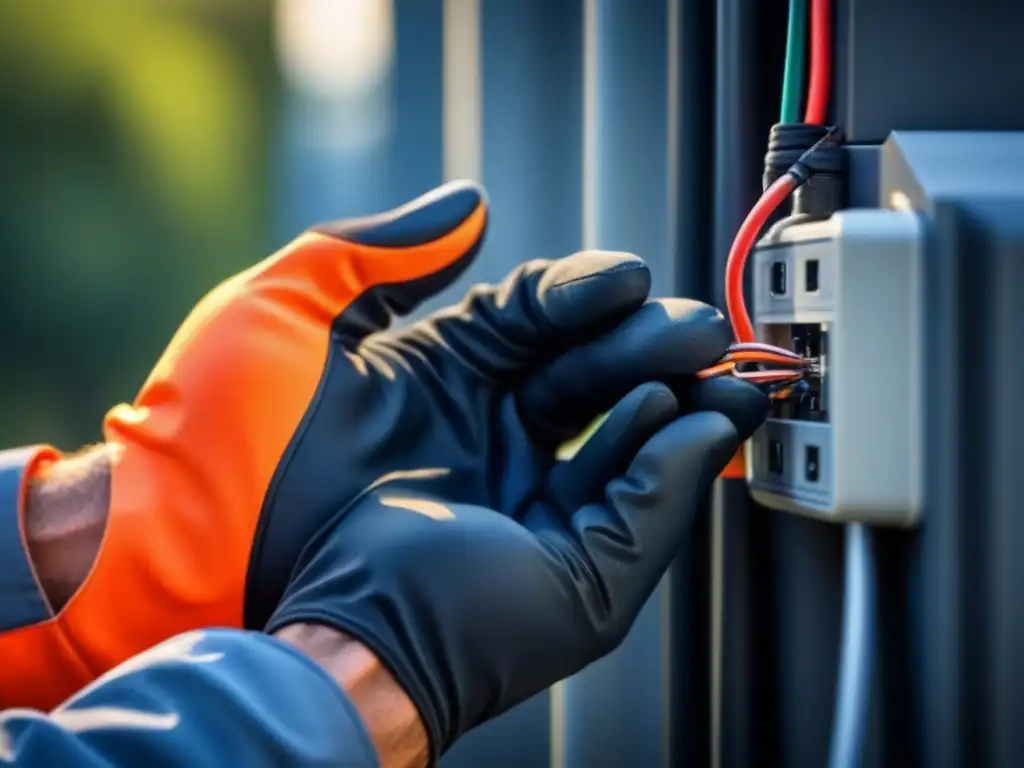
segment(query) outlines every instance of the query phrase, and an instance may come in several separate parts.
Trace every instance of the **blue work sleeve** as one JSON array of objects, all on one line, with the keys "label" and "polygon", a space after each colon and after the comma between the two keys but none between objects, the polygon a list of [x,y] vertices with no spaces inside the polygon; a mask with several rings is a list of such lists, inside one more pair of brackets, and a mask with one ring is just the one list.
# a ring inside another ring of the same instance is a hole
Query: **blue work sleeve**
[{"label": "blue work sleeve", "polygon": [[334,766],[378,768],[377,754],[359,716],[336,682],[312,660],[278,640],[258,633],[225,630],[188,632],[161,644],[113,669],[48,714],[26,709],[9,709],[0,714],[0,762],[20,766],[142,766],[277,767]]}]

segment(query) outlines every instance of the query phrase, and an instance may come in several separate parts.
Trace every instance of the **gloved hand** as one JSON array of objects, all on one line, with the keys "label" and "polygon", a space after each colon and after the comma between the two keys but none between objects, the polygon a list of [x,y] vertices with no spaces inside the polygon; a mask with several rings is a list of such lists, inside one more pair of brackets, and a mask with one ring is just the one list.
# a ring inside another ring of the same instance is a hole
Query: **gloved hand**
[{"label": "gloved hand", "polygon": [[[444,454],[423,454],[418,467],[378,478],[338,514],[304,552],[293,580],[267,629],[273,633],[295,624],[324,624],[358,639],[381,659],[415,703],[429,735],[435,760],[467,731],[608,653],[620,643],[669,565],[711,483],[766,412],[764,397],[736,380],[711,380],[682,387],[678,396],[661,383],[642,384],[618,403],[598,430],[571,460],[555,464],[536,454],[528,486],[508,498],[502,487],[515,479],[481,461],[478,476],[444,462]],[[521,282],[509,291],[508,310],[490,309],[496,316],[538,304],[534,290]]]},{"label": "gloved hand", "polygon": [[266,260],[226,281],[201,301],[185,321],[131,405],[113,409],[105,421],[106,440],[119,448],[112,471],[110,511],[103,543],[89,578],[56,619],[0,635],[0,654],[8,664],[1,695],[6,704],[51,705],[125,659],[181,631],[207,626],[262,628],[277,605],[300,554],[331,517],[374,483],[441,468],[468,500],[514,515],[527,508],[548,474],[552,449],[644,381],[677,381],[718,359],[730,334],[718,311],[683,299],[646,303],[651,277],[640,259],[625,254],[589,253],[554,262],[528,262],[502,286],[474,288],[462,304],[399,332],[382,333],[394,314],[404,314],[454,281],[475,257],[488,217],[482,191],[470,183],[447,185],[389,214],[313,229]]}]

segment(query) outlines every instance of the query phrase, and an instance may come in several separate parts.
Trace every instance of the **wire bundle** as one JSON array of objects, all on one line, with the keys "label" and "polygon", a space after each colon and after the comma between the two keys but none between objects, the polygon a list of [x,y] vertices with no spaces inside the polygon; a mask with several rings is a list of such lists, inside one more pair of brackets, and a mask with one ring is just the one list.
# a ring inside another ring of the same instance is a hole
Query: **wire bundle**
[{"label": "wire bundle", "polygon": [[698,378],[712,378],[725,375],[730,375],[766,387],[770,396],[774,398],[785,398],[791,393],[793,384],[801,380],[804,376],[817,370],[817,360],[805,357],[784,348],[757,342],[739,342],[731,346],[724,357],[716,364],[698,373]]},{"label": "wire bundle", "polygon": [[[743,276],[747,258],[764,226],[783,202],[802,184],[806,182],[815,170],[811,161],[814,150],[821,147],[819,142],[785,173],[769,185],[742,224],[735,237],[727,259],[725,281],[727,310],[738,342],[754,342],[756,337],[745,301],[743,287]],[[808,95],[804,121],[813,124],[823,124],[827,114],[831,73],[831,10],[829,0],[811,0],[811,68],[808,85]],[[782,123],[795,123],[800,104],[800,87],[803,70],[805,42],[804,38],[805,0],[791,0],[783,88]],[[834,141],[835,135],[826,134],[826,140]]]},{"label": "wire bundle", "polygon": [[[804,358],[788,350],[759,343],[745,301],[743,276],[748,257],[767,222],[796,189],[809,180],[816,170],[814,158],[816,152],[836,142],[837,130],[829,130],[784,173],[769,184],[740,227],[733,241],[727,260],[725,276],[726,307],[737,343],[718,364],[698,374],[703,377],[730,374],[767,387],[772,398],[786,398],[793,390],[792,384],[819,370],[818,361]],[[831,12],[829,0],[811,0],[811,62],[805,123],[822,124],[827,113],[831,72]],[[801,103],[800,93],[804,68],[806,0],[791,0],[789,16],[781,114],[782,124],[796,123]]]}]

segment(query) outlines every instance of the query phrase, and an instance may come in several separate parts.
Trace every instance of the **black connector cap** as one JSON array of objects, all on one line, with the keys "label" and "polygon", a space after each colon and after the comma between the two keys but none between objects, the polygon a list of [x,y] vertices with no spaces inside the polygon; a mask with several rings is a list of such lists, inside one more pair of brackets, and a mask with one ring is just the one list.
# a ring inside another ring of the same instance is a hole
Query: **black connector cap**
[{"label": "black connector cap", "polygon": [[826,217],[843,206],[843,175],[845,164],[845,156],[840,145],[841,133],[838,128],[804,123],[776,124],[771,130],[762,183],[765,189],[787,172],[794,175],[800,185],[792,197],[792,213],[821,218]]}]

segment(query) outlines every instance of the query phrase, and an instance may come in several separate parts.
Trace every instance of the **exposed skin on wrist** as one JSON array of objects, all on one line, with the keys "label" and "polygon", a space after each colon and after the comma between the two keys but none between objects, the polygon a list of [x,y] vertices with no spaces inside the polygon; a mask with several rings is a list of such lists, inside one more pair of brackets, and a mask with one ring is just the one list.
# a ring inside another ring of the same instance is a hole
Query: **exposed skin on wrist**
[{"label": "exposed skin on wrist", "polygon": [[[60,610],[85,581],[99,551],[109,513],[111,469],[115,448],[109,445],[94,446],[57,461],[33,479],[29,487],[23,522],[27,548],[41,587],[54,613]],[[358,710],[376,748],[383,768],[419,768],[429,763],[429,740],[415,705],[387,669],[369,649],[347,635],[322,625],[292,624],[275,635],[299,649],[321,665],[336,680]]]},{"label": "exposed skin on wrist", "polygon": [[274,636],[293,645],[319,663],[339,683],[359,712],[377,750],[382,768],[421,768],[429,763],[429,739],[415,705],[392,675],[368,648],[344,633],[325,626],[312,624],[294,624],[279,630]]},{"label": "exposed skin on wrist", "polygon": [[113,446],[100,445],[91,447],[53,463],[42,473],[33,478],[29,486],[24,513],[23,528],[29,555],[41,587],[53,611],[58,613],[85,580],[99,552],[109,512],[111,467],[114,451]]}]

